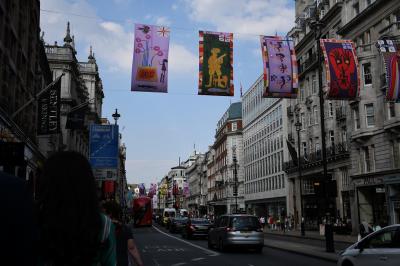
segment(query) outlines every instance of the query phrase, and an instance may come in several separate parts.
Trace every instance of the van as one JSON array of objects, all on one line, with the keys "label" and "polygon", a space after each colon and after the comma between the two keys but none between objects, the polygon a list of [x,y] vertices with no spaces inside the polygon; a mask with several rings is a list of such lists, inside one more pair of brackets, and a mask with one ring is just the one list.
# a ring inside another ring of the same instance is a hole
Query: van
[{"label": "van", "polygon": [[173,208],[165,208],[163,212],[162,225],[166,227],[168,230],[170,223],[172,217],[173,219],[176,215],[176,210]]}]

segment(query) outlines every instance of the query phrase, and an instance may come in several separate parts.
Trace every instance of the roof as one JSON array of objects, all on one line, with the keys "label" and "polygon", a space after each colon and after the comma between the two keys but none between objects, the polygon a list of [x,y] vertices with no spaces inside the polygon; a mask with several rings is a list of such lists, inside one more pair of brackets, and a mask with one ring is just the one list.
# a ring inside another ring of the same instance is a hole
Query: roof
[{"label": "roof", "polygon": [[228,111],[229,114],[228,119],[235,119],[242,118],[242,102],[238,102],[231,104]]}]

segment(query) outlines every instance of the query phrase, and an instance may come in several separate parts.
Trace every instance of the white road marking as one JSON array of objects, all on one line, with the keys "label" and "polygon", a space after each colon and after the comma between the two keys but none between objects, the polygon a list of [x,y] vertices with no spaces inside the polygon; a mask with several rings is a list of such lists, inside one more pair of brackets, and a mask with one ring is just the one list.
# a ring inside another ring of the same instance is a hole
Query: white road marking
[{"label": "white road marking", "polygon": [[204,258],[196,258],[192,259],[192,261],[198,261],[206,259]]},{"label": "white road marking", "polygon": [[183,262],[181,263],[177,263],[170,266],[176,266],[185,265],[188,263]]},{"label": "white road marking", "polygon": [[210,256],[216,256],[221,255],[217,252],[215,252],[210,250],[197,245],[184,240],[179,238],[166,233],[157,228],[158,227],[153,226],[153,228],[157,230],[159,232],[171,238],[173,238],[186,244],[202,250],[206,252]]}]

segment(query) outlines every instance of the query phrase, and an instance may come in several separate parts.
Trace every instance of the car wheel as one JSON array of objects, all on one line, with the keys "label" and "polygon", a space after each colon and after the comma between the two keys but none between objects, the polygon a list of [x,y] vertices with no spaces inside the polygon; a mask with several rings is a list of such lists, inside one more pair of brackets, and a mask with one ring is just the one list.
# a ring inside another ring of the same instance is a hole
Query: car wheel
[{"label": "car wheel", "polygon": [[255,252],[258,253],[262,253],[263,249],[263,246],[259,246],[255,248]]},{"label": "car wheel", "polygon": [[227,249],[226,248],[224,244],[222,239],[219,239],[219,245],[218,246],[220,251],[223,252]]},{"label": "car wheel", "polygon": [[353,266],[353,263],[351,261],[347,260],[345,260],[344,262],[343,260],[342,266]]},{"label": "car wheel", "polygon": [[213,249],[214,248],[212,243],[209,237],[208,239],[208,247],[209,249]]}]

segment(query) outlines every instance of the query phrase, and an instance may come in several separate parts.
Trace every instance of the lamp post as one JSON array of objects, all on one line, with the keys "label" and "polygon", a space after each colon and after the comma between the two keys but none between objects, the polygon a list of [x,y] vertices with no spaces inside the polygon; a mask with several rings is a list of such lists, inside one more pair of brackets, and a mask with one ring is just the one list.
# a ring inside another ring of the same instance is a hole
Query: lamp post
[{"label": "lamp post", "polygon": [[233,146],[232,149],[233,155],[234,173],[234,188],[233,195],[235,198],[235,213],[239,212],[238,211],[238,204],[237,199],[238,195],[238,191],[237,168],[237,163],[236,150],[236,146]]},{"label": "lamp post", "polygon": [[113,116],[111,117],[113,117],[115,121],[115,125],[117,125],[117,121],[120,117],[121,116],[118,112],[118,109],[115,109],[115,113],[111,115]]},{"label": "lamp post", "polygon": [[302,128],[302,124],[298,118],[296,124],[295,122],[295,127],[297,132],[298,144],[298,154],[297,158],[298,170],[298,177],[300,184],[300,200],[301,220],[301,236],[305,236],[305,226],[304,221],[303,202],[303,197],[302,192],[303,188],[302,181],[301,164],[300,151],[300,141],[301,143],[300,136],[300,131]]},{"label": "lamp post", "polygon": [[[314,33],[315,39],[317,42],[317,51],[318,73],[318,77],[320,112],[321,134],[322,153],[323,175],[323,182],[325,189],[328,182],[328,177],[326,149],[326,142],[325,135],[326,137],[325,126],[324,101],[324,96],[322,80],[322,59],[321,54],[320,39],[322,34],[321,32],[323,25],[319,18],[318,1],[315,1],[315,21],[313,21],[311,26]],[[325,195],[325,203],[324,201],[325,209],[325,228],[326,252],[335,252],[334,248],[333,229],[330,219],[329,208],[329,197],[328,193],[324,193]]]}]

